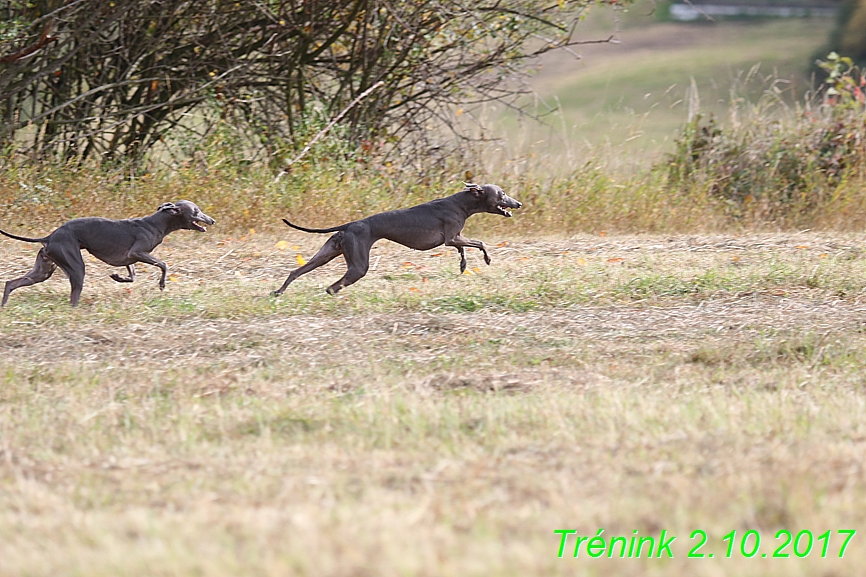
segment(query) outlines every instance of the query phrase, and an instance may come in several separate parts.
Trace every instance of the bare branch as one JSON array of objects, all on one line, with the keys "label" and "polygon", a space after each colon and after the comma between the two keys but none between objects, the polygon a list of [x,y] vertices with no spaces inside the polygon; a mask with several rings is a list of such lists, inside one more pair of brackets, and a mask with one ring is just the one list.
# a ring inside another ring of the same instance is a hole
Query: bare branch
[{"label": "bare branch", "polygon": [[326,127],[317,133],[314,137],[295,158],[288,162],[281,172],[277,176],[275,181],[277,181],[290,170],[291,166],[303,158],[317,141],[322,137],[338,122],[344,117],[346,113],[358,103],[384,84],[384,82],[380,81],[375,84],[366,90],[357,97],[344,109],[334,118],[330,121]]},{"label": "bare branch", "polygon": [[0,57],[0,63],[8,64],[14,62],[32,54],[43,48],[52,42],[56,41],[59,37],[50,35],[51,23],[48,23],[45,27],[40,35],[39,39],[33,44],[7,56]]},{"label": "bare branch", "polygon": [[[177,0],[108,3],[103,0],[72,0],[36,19],[23,6],[11,16],[24,25],[13,45],[21,48],[0,58],[0,146],[13,142],[30,153],[82,160],[96,155],[100,161],[120,157],[141,160],[150,146],[176,132],[189,142],[188,113],[229,123],[244,139],[244,158],[268,157],[280,175],[310,152],[340,122],[344,127],[340,136],[355,144],[373,140],[379,147],[396,146],[428,150],[444,129],[452,134],[436,144],[442,155],[473,140],[452,114],[456,106],[468,113],[487,102],[498,102],[522,114],[528,114],[518,99],[527,89],[518,81],[528,61],[552,50],[615,41],[614,37],[579,41],[574,38],[577,15],[590,6],[588,0],[474,0],[331,0],[325,3],[294,0],[210,0],[206,3]],[[308,143],[297,142],[309,132],[317,133]]]}]

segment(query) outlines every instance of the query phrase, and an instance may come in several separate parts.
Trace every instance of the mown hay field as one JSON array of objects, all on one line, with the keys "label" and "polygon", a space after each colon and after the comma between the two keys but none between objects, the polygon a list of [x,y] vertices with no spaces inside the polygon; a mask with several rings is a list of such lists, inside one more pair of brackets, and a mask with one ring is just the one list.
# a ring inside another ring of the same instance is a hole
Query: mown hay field
[{"label": "mown hay field", "polygon": [[[167,291],[157,290],[155,268],[139,265],[136,283],[124,286],[108,279],[109,267],[90,261],[80,308],[68,307],[68,284],[62,276],[15,292],[0,316],[0,575],[185,575],[434,576],[455,575],[852,575],[866,562],[861,520],[866,501],[864,404],[866,257],[863,234],[591,235],[543,239],[488,232],[492,266],[470,250],[469,274],[459,275],[453,249],[416,252],[385,242],[375,245],[369,276],[332,298],[323,289],[343,273],[342,258],[298,280],[280,299],[269,296],[301,258],[309,258],[325,237],[288,232],[225,237],[216,225],[207,234],[175,233],[155,253],[171,264]],[[603,536],[676,536],[670,558],[573,557],[573,538],[559,559],[560,529],[594,537],[603,528]],[[29,271],[36,249],[10,240],[0,243],[0,278],[5,280]],[[832,533],[824,557],[820,540],[802,559],[775,537],[778,531]],[[688,558],[697,529],[708,534],[701,558]],[[755,556],[747,559],[755,536],[741,549],[741,537],[752,529],[762,538]],[[858,530],[841,559],[842,530]],[[738,531],[730,559],[722,537]]]},{"label": "mown hay field", "polygon": [[[209,153],[162,172],[93,171],[88,167],[9,164],[0,175],[2,229],[39,237],[70,217],[98,214],[116,219],[146,213],[168,199],[191,198],[218,220],[208,233],[175,232],[154,253],[171,265],[168,288],[158,291],[156,269],[140,264],[134,285],[114,283],[108,267],[90,258],[80,307],[71,309],[64,276],[14,292],[0,318],[0,577],[15,576],[536,576],[561,575],[769,576],[858,574],[866,559],[863,533],[866,378],[866,240],[863,233],[863,173],[855,170],[826,200],[792,207],[784,220],[757,210],[739,217],[704,188],[671,188],[660,171],[621,177],[609,171],[648,155],[656,162],[685,118],[691,75],[709,112],[727,109],[726,87],[754,66],[758,83],[795,74],[795,66],[827,35],[828,22],[793,21],[718,27],[632,29],[637,43],[605,60],[588,46],[586,69],[549,61],[536,79],[561,95],[562,126],[537,141],[533,152],[497,167],[468,159],[421,179],[370,158],[336,159],[320,154],[278,183],[269,170],[241,167],[231,141],[211,143]],[[470,169],[499,183],[526,205],[512,220],[475,216],[467,234],[489,242],[493,264],[469,250],[469,271],[461,276],[453,249],[416,252],[383,241],[374,247],[368,276],[333,298],[323,290],[344,273],[342,258],[300,279],[280,299],[270,296],[294,266],[313,255],[327,237],[290,232],[278,222],[283,214],[308,226],[326,226],[445,194]],[[30,270],[38,246],[0,240],[0,281]],[[612,537],[653,537],[656,556],[609,548]],[[559,164],[555,141],[592,136],[593,157],[572,145]],[[844,232],[765,232],[811,228]],[[596,534],[604,538],[604,554],[591,544]],[[735,32],[736,51],[721,45]]]}]

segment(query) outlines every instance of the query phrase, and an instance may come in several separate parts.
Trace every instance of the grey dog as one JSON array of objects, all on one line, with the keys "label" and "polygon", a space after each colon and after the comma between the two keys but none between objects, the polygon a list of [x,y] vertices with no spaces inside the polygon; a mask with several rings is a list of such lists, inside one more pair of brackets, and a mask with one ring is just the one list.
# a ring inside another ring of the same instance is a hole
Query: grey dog
[{"label": "grey dog", "polygon": [[159,267],[162,272],[159,283],[160,289],[164,289],[167,270],[166,264],[149,253],[171,232],[183,229],[205,232],[206,228],[201,224],[214,225],[214,219],[206,215],[193,202],[182,200],[175,203],[163,203],[155,213],[147,217],[117,220],[94,217],[79,218],[68,221],[46,237],[38,238],[27,238],[0,231],[3,235],[21,241],[42,244],[33,269],[25,276],[6,282],[1,306],[5,306],[11,292],[18,288],[42,282],[49,279],[58,265],[66,273],[71,285],[71,306],[77,306],[83,286],[85,266],[81,253],[82,248],[109,265],[128,268],[129,277],[112,274],[111,278],[118,282],[133,282],[135,277],[134,263],[143,262]]},{"label": "grey dog", "polygon": [[315,255],[306,264],[291,272],[281,288],[273,292],[275,296],[282,294],[291,283],[300,276],[327,263],[343,253],[348,269],[344,276],[327,289],[328,294],[336,294],[339,290],[356,282],[368,272],[371,247],[374,243],[384,238],[416,250],[427,250],[443,245],[456,247],[461,257],[460,272],[465,271],[466,263],[464,247],[476,248],[482,251],[485,261],[489,265],[491,261],[483,242],[462,237],[461,232],[467,219],[473,214],[489,213],[512,217],[511,209],[521,208],[522,204],[509,196],[497,185],[464,183],[465,187],[459,193],[409,208],[385,212],[335,227],[320,229],[305,228],[283,220],[290,227],[309,233],[335,233]]}]

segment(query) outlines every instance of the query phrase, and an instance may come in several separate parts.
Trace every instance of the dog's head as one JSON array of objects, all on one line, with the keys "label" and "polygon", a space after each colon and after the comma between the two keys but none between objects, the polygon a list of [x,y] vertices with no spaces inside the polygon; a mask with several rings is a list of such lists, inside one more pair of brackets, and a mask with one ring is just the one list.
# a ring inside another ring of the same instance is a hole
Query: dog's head
[{"label": "dog's head", "polygon": [[159,207],[158,212],[165,212],[168,214],[179,218],[181,222],[179,228],[193,230],[200,232],[206,232],[206,227],[202,225],[211,225],[215,224],[215,220],[202,212],[196,204],[190,201],[182,200],[175,203],[164,203]]},{"label": "dog's head", "polygon": [[483,211],[508,217],[512,217],[511,209],[520,209],[523,204],[507,195],[499,186],[492,184],[479,185],[471,183],[464,183],[465,187],[462,192],[471,194],[481,201]]}]

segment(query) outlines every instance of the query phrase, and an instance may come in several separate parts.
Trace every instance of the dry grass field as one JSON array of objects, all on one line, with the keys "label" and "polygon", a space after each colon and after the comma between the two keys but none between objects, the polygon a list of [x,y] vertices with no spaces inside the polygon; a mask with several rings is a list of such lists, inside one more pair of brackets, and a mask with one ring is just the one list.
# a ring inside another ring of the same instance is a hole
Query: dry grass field
[{"label": "dry grass field", "polygon": [[[80,308],[68,306],[68,283],[60,273],[46,283],[14,292],[0,319],[0,576],[249,575],[368,576],[628,575],[735,576],[852,575],[866,562],[866,535],[857,533],[840,560],[841,530],[861,530],[866,497],[866,394],[866,239],[861,235],[803,233],[700,236],[585,236],[545,240],[490,234],[492,267],[470,250],[470,274],[459,275],[454,250],[418,253],[384,242],[374,248],[370,275],[334,298],[322,290],[342,274],[342,259],[300,279],[279,300],[268,296],[301,257],[309,258],[325,238],[286,232],[225,238],[216,226],[208,234],[175,233],[155,253],[171,263],[169,287],[160,295],[153,267],[139,266],[137,283],[123,286],[108,279],[108,266],[90,262]],[[573,529],[583,536],[675,535],[672,559],[573,558],[573,539],[560,559],[558,529]],[[807,557],[772,558],[782,530],[832,533],[825,559],[818,540]],[[0,280],[29,271],[35,247],[5,240],[0,245]],[[739,539],[750,529],[763,538],[757,555],[744,558]],[[706,531],[705,559],[687,559],[695,529]],[[722,538],[735,529],[738,537],[730,559]]]},{"label": "dry grass field", "polygon": [[[508,140],[416,175],[393,160],[322,143],[278,183],[269,167],[248,165],[232,130],[220,131],[193,158],[167,165],[96,167],[0,158],[0,228],[25,235],[42,236],[68,218],[95,214],[115,219],[148,213],[165,200],[193,199],[218,222],[205,234],[176,232],[154,252],[171,265],[167,290],[157,290],[157,268],[139,264],[135,284],[115,284],[109,267],[85,255],[88,271],[79,308],[68,305],[69,285],[60,271],[46,283],[19,289],[0,312],[0,577],[176,577],[303,576],[307,577],[798,576],[840,577],[859,573],[866,562],[866,419],[866,235],[861,233],[866,212],[861,121],[824,156],[838,155],[838,174],[802,155],[803,174],[831,179],[777,180],[793,197],[761,196],[761,179],[742,203],[715,185],[729,177],[707,172],[679,182],[671,176],[684,158],[668,157],[692,107],[725,119],[747,117],[771,126],[787,117],[754,105],[771,85],[787,107],[811,84],[801,73],[832,27],[828,19],[682,25],[650,22],[652,6],[637,3],[616,24],[602,17],[582,24],[583,40],[620,26],[620,45],[580,46],[581,61],[562,54],[545,59],[529,85],[555,114],[542,129],[505,114],[495,125]],[[300,279],[279,298],[270,296],[293,268],[313,255],[327,237],[288,231],[278,220],[283,214],[307,226],[325,226],[456,192],[462,179],[493,180],[526,205],[512,220],[478,216],[467,233],[490,244],[492,267],[469,249],[469,270],[461,276],[453,248],[418,253],[384,241],[374,247],[368,276],[333,298],[323,290],[345,272],[342,258]],[[671,556],[600,554],[586,541],[575,558],[575,542],[598,535],[656,539],[665,534]],[[0,283],[30,271],[38,246],[0,239]],[[802,131],[769,136],[757,143],[795,141],[800,148]],[[845,126],[827,109],[827,127]]]}]

